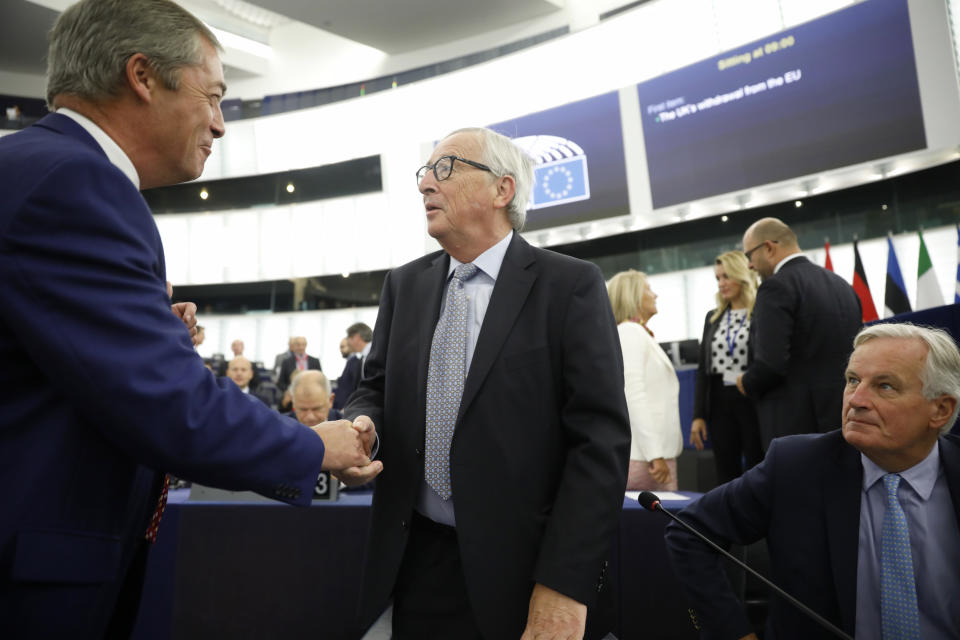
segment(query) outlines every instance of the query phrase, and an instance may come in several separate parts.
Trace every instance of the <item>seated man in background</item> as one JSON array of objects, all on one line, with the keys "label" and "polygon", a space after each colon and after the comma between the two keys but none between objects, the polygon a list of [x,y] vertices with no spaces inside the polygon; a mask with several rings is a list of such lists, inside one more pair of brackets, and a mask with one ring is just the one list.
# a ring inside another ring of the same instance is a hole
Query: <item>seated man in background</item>
[{"label": "seated man in background", "polygon": [[245,393],[255,397],[268,406],[272,407],[274,400],[272,395],[261,393],[255,381],[255,376],[252,364],[248,359],[242,356],[238,356],[229,362],[227,369],[227,376]]},{"label": "seated man in background", "polygon": [[343,416],[340,411],[332,408],[335,395],[330,392],[330,384],[325,375],[319,371],[305,371],[294,377],[291,383],[289,391],[292,397],[293,411],[293,417],[306,426],[313,426],[329,419],[339,419]]},{"label": "seated man in background", "polygon": [[[236,339],[231,344],[232,360],[242,356],[245,346],[242,340]],[[223,361],[221,364],[221,368],[218,375],[229,375],[227,371],[230,361]]]},{"label": "seated man in background", "polygon": [[[681,517],[719,543],[748,544],[767,537],[773,582],[858,640],[885,638],[955,638],[960,625],[960,608],[952,601],[960,585],[960,438],[948,434],[956,420],[960,398],[960,351],[945,331],[906,324],[880,324],[863,329],[854,339],[854,349],[846,369],[840,432],[789,436],[773,441],[764,461],[740,478],[711,491],[683,511]],[[691,534],[672,522],[667,528],[666,541],[677,574],[700,617],[706,638],[754,638],[747,618],[731,590],[717,555]],[[833,636],[788,602],[774,596],[767,624],[767,637],[804,639]]]}]

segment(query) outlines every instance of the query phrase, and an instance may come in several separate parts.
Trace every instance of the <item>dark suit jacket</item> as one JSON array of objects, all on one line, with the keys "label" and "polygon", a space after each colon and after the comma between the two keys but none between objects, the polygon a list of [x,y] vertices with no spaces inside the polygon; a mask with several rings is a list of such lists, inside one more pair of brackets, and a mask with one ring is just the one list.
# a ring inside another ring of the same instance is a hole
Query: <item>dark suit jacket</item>
[{"label": "dark suit jacket", "polygon": [[[718,543],[748,544],[766,537],[771,559],[771,581],[853,636],[855,619],[860,507],[863,471],[859,452],[844,440],[839,430],[824,434],[807,434],[773,441],[764,461],[736,480],[716,488],[682,511],[681,517]],[[704,626],[703,638],[738,639],[752,630],[740,604],[731,590],[718,555],[673,522],[667,528],[666,540],[676,572]],[[771,602],[766,638],[832,638],[833,636],[786,601],[775,596]],[[960,524],[960,438],[948,435],[939,438],[941,459],[957,519]]]},{"label": "dark suit jacket", "polygon": [[860,302],[851,286],[839,276],[818,266],[801,256],[786,262],[778,273],[764,280],[758,291],[752,319],[750,338],[751,362],[743,377],[743,384],[749,397],[755,400],[764,449],[774,437],[815,431],[824,432],[835,428],[841,417],[842,405],[843,375],[852,347],[852,341],[862,324]]},{"label": "dark suit jacket", "polygon": [[[630,439],[619,339],[601,273],[594,265],[531,246],[516,234],[509,245],[485,316],[465,385],[451,449],[450,464],[459,543],[470,603],[485,638],[519,638],[523,630],[533,583],[539,582],[591,606],[605,583],[609,545],[618,526],[626,479]],[[423,476],[427,366],[450,259],[439,251],[393,270],[385,280],[371,351],[367,359],[364,377],[344,412],[349,420],[366,413],[377,423],[384,470],[376,481],[364,592],[367,617],[377,615],[390,597],[408,537],[408,527]]]},{"label": "dark suit jacket", "polygon": [[352,355],[347,359],[342,373],[338,380],[333,407],[341,410],[347,403],[351,395],[358,385],[360,378],[362,359],[359,355]]},{"label": "dark suit jacket", "polygon": [[[291,354],[288,358],[284,359],[281,365],[280,372],[277,382],[278,389],[282,392],[289,388],[290,384],[290,374],[297,368],[296,363],[296,357]],[[308,355],[307,358],[307,370],[322,370],[319,359]]]},{"label": "dark suit jacket", "polygon": [[122,581],[157,501],[160,471],[226,489],[250,489],[281,500],[309,505],[322,459],[322,442],[310,431],[244,396],[230,380],[216,381],[193,348],[184,325],[171,312],[160,236],[146,203],[128,179],[108,159],[90,135],[66,116],[53,114],[25,130],[0,139],[0,379],[0,638],[41,637],[102,638]]}]

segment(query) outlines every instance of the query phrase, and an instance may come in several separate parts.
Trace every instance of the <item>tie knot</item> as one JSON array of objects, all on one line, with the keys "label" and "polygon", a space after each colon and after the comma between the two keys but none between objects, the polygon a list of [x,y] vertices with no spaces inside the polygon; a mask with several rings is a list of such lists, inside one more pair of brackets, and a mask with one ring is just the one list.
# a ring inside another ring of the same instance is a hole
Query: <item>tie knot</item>
[{"label": "tie knot", "polygon": [[896,498],[899,484],[901,480],[901,476],[897,474],[888,474],[883,476],[883,480],[889,497]]},{"label": "tie knot", "polygon": [[464,263],[456,267],[454,273],[453,277],[462,283],[475,275],[479,269],[474,263]]}]

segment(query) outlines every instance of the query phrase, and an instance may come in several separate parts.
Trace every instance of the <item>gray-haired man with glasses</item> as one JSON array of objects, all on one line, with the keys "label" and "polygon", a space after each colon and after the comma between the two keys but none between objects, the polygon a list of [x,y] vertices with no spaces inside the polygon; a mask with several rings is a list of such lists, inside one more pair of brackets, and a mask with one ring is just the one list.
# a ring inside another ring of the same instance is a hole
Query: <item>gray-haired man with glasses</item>
[{"label": "gray-haired man with glasses", "polygon": [[[429,232],[444,249],[393,270],[386,278],[372,346],[362,381],[343,412],[352,419],[376,423],[384,471],[376,486],[364,592],[367,617],[374,617],[393,599],[393,638],[489,638],[599,638],[612,629],[610,594],[606,579],[610,545],[619,521],[630,440],[619,342],[600,271],[595,265],[530,246],[517,234],[524,224],[533,171],[530,159],[508,139],[487,129],[464,129],[446,136],[416,174]],[[362,472],[344,472],[340,477],[349,483],[367,481]]]}]

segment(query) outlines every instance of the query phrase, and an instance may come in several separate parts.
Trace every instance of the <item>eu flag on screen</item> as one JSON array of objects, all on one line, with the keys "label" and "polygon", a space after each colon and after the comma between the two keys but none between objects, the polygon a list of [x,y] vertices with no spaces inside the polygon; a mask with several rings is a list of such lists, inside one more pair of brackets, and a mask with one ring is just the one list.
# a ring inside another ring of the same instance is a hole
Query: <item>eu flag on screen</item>
[{"label": "eu flag on screen", "polygon": [[531,191],[529,209],[536,209],[589,199],[590,195],[587,157],[581,147],[572,141],[558,136],[544,135],[517,137],[513,141],[535,160],[534,181]]},{"label": "eu flag on screen", "polygon": [[532,195],[532,204],[530,208],[534,209],[582,200],[589,198],[589,192],[586,156],[578,156],[567,160],[563,160],[537,166],[535,170],[535,182]]}]

